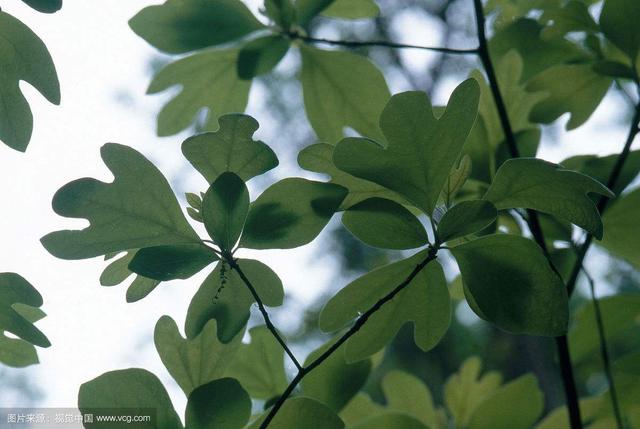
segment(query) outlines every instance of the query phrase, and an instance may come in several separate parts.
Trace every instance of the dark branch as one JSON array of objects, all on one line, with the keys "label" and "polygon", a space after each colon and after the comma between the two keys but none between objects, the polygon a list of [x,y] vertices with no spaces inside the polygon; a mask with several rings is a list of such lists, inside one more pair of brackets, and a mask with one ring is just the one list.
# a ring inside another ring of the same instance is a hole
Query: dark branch
[{"label": "dark branch", "polygon": [[[494,99],[511,158],[518,158],[520,154],[515,136],[508,115],[508,111],[501,92],[493,64],[490,56],[485,27],[485,16],[481,0],[474,0],[474,4],[479,42],[478,54],[485,69],[491,90]],[[556,338],[556,343],[569,415],[571,429],[582,429],[579,401],[575,382],[566,335]],[[544,236],[537,213],[533,210],[527,210],[527,223],[535,241],[540,246],[553,268],[558,273],[550,259]]]},{"label": "dark branch", "polygon": [[390,292],[379,300],[358,318],[352,327],[346,332],[329,348],[322,354],[305,367],[300,369],[295,377],[271,409],[269,413],[261,424],[259,429],[266,429],[277,413],[294,390],[303,378],[317,367],[334,353],[350,338],[358,332],[371,316],[377,312],[385,304],[390,301],[399,293],[408,286],[415,277],[432,261],[436,259],[438,248],[431,247],[426,258],[416,266],[408,276]]}]

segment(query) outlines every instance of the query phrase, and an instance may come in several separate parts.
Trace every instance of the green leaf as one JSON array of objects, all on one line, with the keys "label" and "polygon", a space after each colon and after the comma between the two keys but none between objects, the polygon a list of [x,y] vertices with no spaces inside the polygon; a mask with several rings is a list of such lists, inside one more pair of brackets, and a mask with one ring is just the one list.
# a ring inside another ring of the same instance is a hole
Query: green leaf
[{"label": "green leaf", "polygon": [[[187,338],[193,339],[202,331],[209,320],[216,319],[218,326],[218,338],[225,343],[229,343],[239,332],[243,330],[248,320],[250,307],[255,301],[252,295],[235,270],[230,270],[226,263],[219,263],[215,270],[206,278],[198,291],[194,296],[188,309],[185,327]],[[237,263],[254,286],[258,294],[265,305],[271,307],[282,305],[284,293],[282,283],[276,274],[267,266],[259,261],[247,259],[239,259]]]},{"label": "green leaf", "polygon": [[345,227],[356,237],[370,246],[389,249],[410,249],[424,246],[428,241],[428,235],[422,224],[408,209],[393,201],[380,198],[370,198],[351,207],[343,213],[342,221]]},{"label": "green leaf", "polygon": [[473,414],[486,397],[496,391],[499,387],[502,381],[501,375],[497,372],[489,372],[480,377],[482,363],[480,359],[476,357],[470,357],[461,366],[458,373],[452,375],[447,381],[444,388],[444,401],[455,422],[456,427],[467,427],[468,424]]},{"label": "green leaf", "polygon": [[442,198],[444,201],[446,206],[449,206],[451,201],[462,188],[470,176],[472,171],[472,164],[471,157],[466,153],[461,159],[458,165],[454,165],[448,177],[442,192]]},{"label": "green leaf", "polygon": [[[123,282],[134,273],[128,268],[137,251],[133,250],[128,252],[123,256],[110,263],[104,270],[100,278],[100,282],[102,286],[114,286]],[[144,298],[156,288],[161,281],[137,275],[128,288],[126,294],[126,301],[132,303],[140,300]]]},{"label": "green leaf", "polygon": [[39,12],[48,13],[53,13],[61,9],[62,5],[62,0],[22,0],[23,2]]},{"label": "green leaf", "polygon": [[237,381],[231,378],[222,378],[196,388],[188,397],[185,420],[187,429],[243,429],[251,416],[251,399],[247,393]]},{"label": "green leaf", "polygon": [[155,75],[147,90],[147,94],[155,94],[164,91],[177,85],[181,85],[181,91],[170,100],[162,109],[158,115],[157,122],[157,135],[162,136],[167,136],[175,134],[189,127],[194,121],[202,109],[206,109],[207,117],[201,128],[207,131],[215,131],[220,116],[231,113],[242,112],[246,107],[248,100],[251,82],[240,79],[237,74],[236,66],[239,52],[236,48],[202,52],[180,59],[165,66]]},{"label": "green leaf", "polygon": [[42,295],[27,281],[21,276],[15,273],[0,273],[0,334],[4,331],[8,332],[34,345],[42,347],[49,347],[51,344],[44,334],[38,329],[33,324],[29,319],[23,316],[17,307],[21,304],[32,307],[40,307],[43,303]]},{"label": "green leaf", "polygon": [[332,3],[337,0],[297,0],[295,4],[296,12],[296,20],[299,25],[306,28],[310,21],[324,10]]},{"label": "green leaf", "polygon": [[640,352],[634,352],[623,356],[615,361],[613,366],[615,370],[623,373],[631,375],[640,376]]},{"label": "green leaf", "polygon": [[594,63],[593,67],[593,71],[601,75],[616,78],[635,79],[635,73],[631,67],[627,65],[617,61],[610,61],[606,60]]},{"label": "green leaf", "polygon": [[60,216],[89,219],[90,226],[82,230],[66,230],[50,233],[41,239],[43,245],[53,255],[63,259],[83,259],[136,248],[170,245],[200,243],[200,239],[184,217],[177,200],[169,184],[157,168],[140,153],[127,146],[112,143],[102,146],[101,157],[116,179],[110,184],[89,178],[78,179],[66,185],[57,192],[53,199],[53,209]]},{"label": "green leaf", "polygon": [[343,408],[339,415],[345,423],[348,428],[350,428],[356,424],[371,417],[385,412],[385,408],[372,400],[367,394],[360,392]]},{"label": "green leaf", "polygon": [[545,22],[553,24],[544,28],[542,35],[546,38],[563,37],[568,33],[573,32],[586,32],[591,33],[598,32],[598,26],[589,12],[588,5],[580,0],[570,0],[565,5],[554,8],[549,8],[545,10],[540,19]]},{"label": "green leaf", "polygon": [[167,0],[164,4],[145,7],[129,21],[129,25],[136,34],[158,49],[168,53],[183,53],[211,46],[223,44],[240,38],[264,27],[253,15],[247,7],[239,0]]},{"label": "green leaf", "polygon": [[527,85],[527,90],[547,92],[548,96],[535,106],[530,117],[533,121],[546,124],[554,121],[567,112],[571,113],[571,117],[566,126],[567,130],[575,129],[587,121],[603,99],[612,83],[612,79],[595,72],[592,64],[562,64],[550,68],[532,78]]},{"label": "green leaf", "polygon": [[[593,178],[601,183],[607,183],[612,171],[620,154],[614,154],[608,156],[600,157],[593,155],[580,155],[572,157],[560,162],[561,165],[570,170],[574,170],[579,171]],[[640,150],[630,152],[626,160],[615,185],[612,190],[614,194],[620,195],[625,188],[637,177],[640,170]]]},{"label": "green leaf", "polygon": [[265,326],[253,327],[249,332],[251,339],[250,343],[240,345],[238,352],[226,371],[226,376],[238,379],[242,385],[250,394],[253,398],[267,400],[271,399],[281,394],[288,386],[284,364],[284,351],[272,334]]},{"label": "green leaf", "polygon": [[342,138],[344,127],[350,127],[362,135],[380,140],[382,136],[378,124],[378,119],[390,96],[384,77],[378,68],[365,57],[342,51],[327,51],[304,45],[300,47],[302,58],[302,67],[301,78],[305,108],[310,123],[320,140],[333,144]]},{"label": "green leaf", "polygon": [[380,14],[380,9],[374,0],[334,0],[327,8],[322,11],[322,15],[327,17],[343,19],[353,19],[374,18]]},{"label": "green leaf", "polygon": [[241,332],[227,344],[221,343],[217,337],[217,325],[215,320],[210,320],[196,337],[192,339],[186,339],[182,337],[174,320],[167,316],[162,316],[155,325],[154,338],[155,346],[164,365],[188,398],[193,390],[212,381],[223,377],[227,368],[231,363],[239,349],[242,337]]},{"label": "green leaf", "polygon": [[482,237],[455,247],[451,250],[458,263],[464,283],[473,300],[481,312],[479,316],[493,323],[502,329],[512,333],[548,336],[557,336],[566,334],[569,314],[567,292],[561,279],[553,270],[540,248],[532,241],[523,237],[503,234]]},{"label": "green leaf", "polygon": [[182,152],[191,164],[204,176],[208,183],[213,183],[223,172],[233,172],[245,182],[274,168],[278,165],[278,160],[273,150],[262,141],[253,140],[253,135],[259,126],[258,122],[250,116],[241,114],[229,114],[219,118],[220,129],[215,132],[208,132],[191,137],[185,140],[182,145]]},{"label": "green leaf", "polygon": [[8,14],[0,11],[0,139],[10,147],[21,152],[25,151],[30,140],[33,128],[33,117],[28,103],[19,86],[19,81],[25,81],[38,90],[47,100],[56,105],[60,103],[60,88],[54,64],[48,51],[41,39],[19,20]]},{"label": "green leaf", "polygon": [[439,222],[437,230],[438,239],[443,242],[462,237],[482,230],[492,224],[497,219],[497,209],[491,202],[480,200],[470,200],[459,203],[447,211]]},{"label": "green leaf", "polygon": [[637,267],[640,267],[640,249],[638,245],[640,241],[640,231],[638,227],[638,214],[640,210],[640,189],[628,193],[619,198],[604,214],[603,219],[605,233],[603,239],[599,244],[615,255],[624,259]]},{"label": "green leaf", "polygon": [[605,186],[590,177],[578,172],[567,170],[561,166],[538,159],[532,158],[520,158],[506,161],[497,172],[491,185],[484,198],[492,203],[500,210],[515,208],[525,208],[540,211],[570,222],[585,229],[600,240],[603,234],[603,225],[596,206],[587,194],[592,193],[612,197],[613,195]]},{"label": "green leaf", "polygon": [[290,43],[287,39],[279,35],[275,35],[258,38],[246,43],[238,54],[237,69],[238,76],[242,79],[249,79],[270,72],[281,60],[285,56],[289,49]]},{"label": "green leaf", "polygon": [[452,168],[459,156],[465,141],[476,118],[479,94],[479,87],[475,79],[468,79],[456,88],[451,96],[448,107],[440,119],[436,119],[427,95],[421,92],[407,92],[395,95],[390,100],[380,118],[380,126],[389,143],[386,148],[370,140],[358,138],[343,139],[337,146],[334,152],[334,163],[340,169],[354,176],[371,181],[397,192],[402,195],[427,214],[431,214]]},{"label": "green leaf", "polygon": [[389,412],[382,414],[367,419],[360,423],[350,427],[350,429],[386,429],[390,428],[397,429],[429,429],[429,428],[413,417],[402,413]]},{"label": "green leaf", "polygon": [[638,53],[640,50],[640,34],[637,30],[637,25],[640,20],[640,3],[634,0],[605,0],[604,4],[600,17],[600,27],[605,36],[615,45],[627,54],[633,64],[637,59]]},{"label": "green leaf", "polygon": [[[115,413],[121,412],[125,408],[127,415],[138,416],[149,415],[149,409],[153,410],[152,422],[157,429],[183,429],[182,424],[164,387],[155,375],[143,369],[135,368],[107,372],[92,380],[82,384],[78,394],[78,407],[83,414],[104,414],[107,409]],[[105,421],[100,422],[96,420],[91,424],[86,426],[93,428],[113,429],[119,427],[126,427],[126,422],[121,425]]]},{"label": "green leaf", "polygon": [[211,249],[202,244],[193,244],[189,245],[179,245],[159,246],[140,249],[135,253],[128,266],[129,270],[144,277],[155,280],[166,281],[177,279],[186,279],[196,274],[212,263],[218,260],[218,258]]},{"label": "green leaf", "polygon": [[213,240],[224,251],[231,251],[237,242],[242,232],[249,209],[250,199],[248,190],[245,184],[235,173],[225,172],[219,176],[204,195],[201,213],[204,221],[205,227]]},{"label": "green leaf", "polygon": [[244,248],[259,249],[286,249],[298,247],[307,244],[317,237],[322,230],[327,224],[346,196],[348,190],[338,185],[299,178],[286,178],[269,187],[251,204],[244,231],[239,246]]},{"label": "green leaf", "polygon": [[[371,360],[363,360],[357,363],[349,364],[346,357],[345,348],[340,348],[311,373],[304,377],[301,383],[304,395],[317,400],[323,403],[336,412],[340,411],[364,386],[371,371],[372,365]],[[334,338],[309,354],[305,361],[305,367],[317,358],[336,342],[338,338]]]},{"label": "green leaf", "polygon": [[309,171],[326,174],[332,177],[331,182],[349,189],[349,193],[341,205],[339,209],[346,209],[360,202],[373,197],[377,197],[395,201],[404,204],[408,204],[405,200],[396,193],[385,188],[375,183],[355,177],[338,169],[333,162],[333,154],[335,146],[325,143],[317,143],[309,146],[300,151],[298,157],[298,162],[301,167]]},{"label": "green leaf", "polygon": [[[347,358],[349,362],[354,362],[372,355],[388,344],[405,323],[412,322],[414,326],[414,341],[425,352],[436,346],[449,326],[451,309],[449,295],[442,268],[437,262],[433,261],[426,266],[404,289],[372,315],[364,326],[346,342]],[[366,311],[403,281],[428,254],[425,250],[411,257],[377,269],[353,281],[335,295],[325,306],[320,314],[319,327],[326,332],[335,331],[344,327],[361,313]]]},{"label": "green leaf", "polygon": [[[344,429],[345,426],[342,420],[329,408],[325,405],[312,399],[303,397],[295,397],[286,401],[269,425],[269,429],[290,429],[295,428],[318,429]],[[258,429],[265,417],[264,415],[255,421],[250,425],[250,429]]]},{"label": "green leaf", "polygon": [[[39,363],[37,352],[33,344],[22,339],[17,338],[13,338],[6,336],[4,330],[0,327],[0,363],[4,364],[11,367],[22,368]],[[34,323],[46,316],[39,308],[19,303],[15,303],[12,307],[16,313],[30,323]],[[4,275],[0,274],[0,278]]]},{"label": "green leaf", "polygon": [[504,385],[494,392],[483,401],[479,405],[471,416],[468,427],[470,429],[531,429],[544,410],[544,397],[542,392],[539,388],[535,376],[529,374],[521,377]]},{"label": "green leaf", "polygon": [[265,0],[264,5],[266,15],[285,31],[289,31],[295,19],[296,11],[294,6],[291,0]]}]

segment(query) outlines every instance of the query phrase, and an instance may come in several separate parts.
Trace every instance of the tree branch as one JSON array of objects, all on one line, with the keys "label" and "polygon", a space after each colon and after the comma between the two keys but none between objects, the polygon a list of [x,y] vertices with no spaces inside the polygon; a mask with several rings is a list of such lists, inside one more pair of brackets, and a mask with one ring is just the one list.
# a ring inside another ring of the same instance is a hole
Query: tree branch
[{"label": "tree branch", "polygon": [[237,272],[241,279],[247,287],[255,300],[262,315],[266,325],[269,330],[281,346],[299,371],[303,368],[293,353],[287,345],[270,319],[269,315],[264,305],[255,288],[237,263],[237,261],[230,256],[226,256],[225,260],[230,266],[234,270]]},{"label": "tree branch", "polygon": [[[485,16],[481,0],[474,0],[474,4],[479,42],[478,54],[485,69],[491,90],[494,99],[509,151],[512,158],[518,158],[520,154],[512,127],[509,118],[507,108],[502,95],[490,55],[485,31]],[[580,413],[579,402],[567,340],[566,336],[556,337],[556,343],[569,415],[570,424],[572,429],[581,429],[582,425]],[[527,223],[536,243],[540,246],[552,267],[557,271],[550,259],[544,236],[537,213],[533,210],[527,210],[528,216]]]},{"label": "tree branch", "polygon": [[430,247],[426,258],[416,266],[408,276],[390,292],[379,300],[358,318],[352,327],[347,331],[328,349],[308,365],[299,369],[297,374],[277,401],[261,424],[259,429],[266,429],[277,413],[294,390],[304,377],[316,368],[323,362],[336,352],[346,341],[358,332],[371,316],[377,312],[383,305],[390,301],[399,293],[408,286],[411,282],[429,263],[437,258],[438,247]]}]

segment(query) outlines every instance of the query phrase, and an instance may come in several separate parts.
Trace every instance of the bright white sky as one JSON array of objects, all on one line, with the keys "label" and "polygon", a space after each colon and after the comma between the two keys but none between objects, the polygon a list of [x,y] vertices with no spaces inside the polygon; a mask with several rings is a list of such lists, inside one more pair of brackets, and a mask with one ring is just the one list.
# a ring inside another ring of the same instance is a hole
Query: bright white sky
[{"label": "bright white sky", "polygon": [[[171,392],[177,410],[180,414],[185,401],[159,360],[151,341],[155,323],[160,316],[168,313],[181,325],[190,299],[204,275],[185,281],[162,284],[149,297],[135,304],[125,303],[125,285],[108,288],[100,287],[98,279],[105,264],[100,260],[64,261],[49,255],[39,243],[39,238],[51,231],[82,226],[85,222],[58,217],[51,209],[51,199],[56,190],[68,182],[81,177],[96,177],[107,181],[112,179],[99,156],[99,148],[106,142],[116,142],[132,146],[152,159],[171,181],[181,183],[178,192],[204,190],[204,180],[189,170],[180,152],[180,144],[186,135],[161,138],[155,137],[155,117],[164,96],[144,96],[150,78],[148,62],[156,52],[129,29],[126,21],[144,6],[158,2],[135,0],[104,3],[68,0],[60,12],[52,15],[37,14],[17,0],[3,1],[2,8],[25,22],[45,41],[55,62],[61,83],[62,105],[58,107],[49,104],[31,87],[22,83],[35,115],[34,134],[26,154],[21,154],[0,144],[0,262],[0,272],[9,271],[21,273],[42,292],[48,316],[38,324],[54,345],[39,352],[42,364],[27,369],[35,384],[47,394],[42,406],[75,407],[78,385],[108,370],[139,366],[155,372]],[[299,250],[263,252],[259,256],[281,276],[291,297],[301,303],[312,301],[334,277],[335,263],[312,244]],[[612,153],[622,146],[624,129],[609,124],[623,121],[620,97],[610,96],[585,128],[562,136],[562,145],[544,147],[543,157],[555,162],[575,153]],[[393,27],[401,30],[410,28],[412,33],[396,35],[398,41],[438,45],[440,28],[405,13]],[[420,66],[432,56],[406,51],[402,55],[410,67]],[[254,91],[249,111],[260,121],[258,93]],[[443,87],[437,101],[445,100],[456,81]],[[292,166],[284,165],[282,173],[303,174]],[[281,314],[277,321],[286,325],[288,316]],[[394,92],[406,89],[390,83]],[[2,406],[21,406],[19,401]],[[257,136],[267,140],[260,130]]]}]

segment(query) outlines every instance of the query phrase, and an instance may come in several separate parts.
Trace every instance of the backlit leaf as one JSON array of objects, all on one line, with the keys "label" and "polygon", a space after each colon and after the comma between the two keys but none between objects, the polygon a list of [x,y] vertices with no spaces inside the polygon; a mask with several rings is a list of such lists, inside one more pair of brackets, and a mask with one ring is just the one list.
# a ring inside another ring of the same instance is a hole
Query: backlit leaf
[{"label": "backlit leaf", "polygon": [[487,227],[495,221],[497,217],[497,211],[495,206],[488,201],[478,200],[464,201],[454,206],[446,212],[438,224],[438,239],[443,242],[462,237],[482,230]]},{"label": "backlit leaf", "polygon": [[310,21],[324,10],[332,3],[336,0],[296,0],[295,4],[296,12],[296,20],[299,25],[306,28]]},{"label": "backlit leaf", "polygon": [[600,19],[600,27],[605,36],[614,44],[628,55],[632,62],[636,61],[640,47],[640,34],[637,30],[637,25],[640,20],[640,3],[634,0],[605,0]]},{"label": "backlit leaf", "polygon": [[[290,429],[294,428],[317,429],[344,429],[344,424],[340,418],[329,408],[325,405],[312,399],[304,397],[295,397],[286,401],[269,425],[269,429]],[[265,416],[263,416],[250,425],[250,429],[258,429]]]},{"label": "backlit leaf", "polygon": [[638,214],[640,211],[640,190],[635,190],[624,195],[611,205],[607,210],[603,216],[603,220],[605,232],[603,240],[599,244],[615,255],[624,259],[631,263],[636,267],[640,267],[640,237],[640,230],[638,227]]},{"label": "backlit leaf", "polygon": [[250,199],[248,189],[242,180],[235,174],[228,171],[219,176],[204,195],[201,212],[205,226],[211,238],[224,251],[231,251],[240,237],[249,209]]},{"label": "backlit leaf", "polygon": [[219,259],[213,252],[213,251],[203,244],[195,244],[191,245],[182,245],[160,246],[145,248],[138,250],[133,257],[128,266],[129,270],[137,274],[147,278],[162,281],[167,281],[177,279],[186,279],[196,274],[210,264]]},{"label": "backlit leaf", "polygon": [[277,35],[275,36],[267,36],[250,41],[243,46],[238,55],[237,68],[238,76],[242,79],[249,79],[270,72],[280,61],[287,53],[290,44],[288,40],[282,36]]},{"label": "backlit leaf", "polygon": [[322,15],[333,18],[348,19],[352,19],[373,18],[380,14],[380,9],[374,0],[334,0],[327,8],[323,10]]},{"label": "backlit leaf", "polygon": [[49,347],[51,344],[47,338],[39,329],[35,327],[32,321],[24,317],[19,310],[14,306],[21,305],[32,307],[40,307],[43,303],[42,295],[28,282],[21,276],[15,273],[5,272],[7,273],[0,273],[0,335],[4,331],[8,332],[23,340],[40,347]]},{"label": "backlit leaf", "polygon": [[429,427],[424,425],[420,421],[413,417],[402,413],[388,412],[367,419],[349,428],[354,429],[385,429],[389,428],[400,429],[429,429]]},{"label": "backlit leaf", "polygon": [[251,399],[236,379],[228,378],[222,378],[208,383],[197,388],[189,395],[185,415],[186,427],[190,429],[243,429],[251,416]]},{"label": "backlit leaf", "polygon": [[[100,277],[100,284],[103,286],[114,286],[123,282],[134,273],[129,268],[129,264],[137,252],[135,249],[126,253],[109,264],[104,270]],[[130,303],[136,302],[144,298],[154,290],[162,281],[144,277],[140,275],[136,275],[134,279],[129,286],[126,293],[126,301]],[[150,250],[152,255],[154,250]]]},{"label": "backlit leaf", "polygon": [[[0,363],[12,367],[21,368],[38,363],[39,361],[36,349],[32,343],[19,338],[14,338],[7,336],[2,327],[0,327]],[[19,303],[16,303],[11,306],[17,315],[32,324],[45,317],[45,313],[37,307],[32,306]],[[6,277],[8,273],[0,274],[0,282],[2,282],[2,277]]]},{"label": "backlit leaf", "polygon": [[[614,168],[614,166],[619,156],[617,153],[609,156],[600,157],[593,155],[580,155],[571,157],[559,163],[567,169],[581,172],[593,178],[601,183],[606,184]],[[636,150],[630,152],[626,160],[615,185],[612,190],[618,196],[638,175],[640,171],[640,151]]]}]

